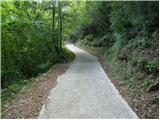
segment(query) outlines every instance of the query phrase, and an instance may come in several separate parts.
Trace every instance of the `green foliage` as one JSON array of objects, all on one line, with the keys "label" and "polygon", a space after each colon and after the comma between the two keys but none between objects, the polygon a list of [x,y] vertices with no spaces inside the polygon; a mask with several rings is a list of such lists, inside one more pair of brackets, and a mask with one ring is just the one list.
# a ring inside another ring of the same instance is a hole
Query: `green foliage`
[{"label": "green foliage", "polygon": [[[39,73],[44,72],[50,68],[53,65],[57,63],[63,63],[74,59],[75,55],[62,46],[64,40],[78,42],[84,45],[88,45],[89,47],[102,48],[105,56],[116,74],[119,74],[122,85],[127,84],[137,92],[142,87],[138,84],[144,83],[145,88],[153,84],[158,75],[159,67],[158,57],[159,55],[158,51],[159,27],[159,14],[158,7],[159,9],[158,1],[116,1],[62,1],[64,2],[46,1],[39,2],[33,1],[1,1],[1,13],[2,17],[1,24],[2,50],[1,59],[2,87],[4,89],[2,102],[7,98],[3,97],[7,94],[13,96],[9,93],[15,93],[19,91],[24,84],[27,84],[23,80],[30,77],[35,76]],[[149,75],[153,75],[153,78],[146,79]]]},{"label": "green foliage", "polygon": [[48,62],[38,65],[37,66],[37,71],[41,72],[45,72],[46,71],[51,67],[52,63],[50,61],[46,61]]},{"label": "green foliage", "polygon": [[75,54],[66,48],[63,48],[62,56],[63,60],[63,62],[69,62],[75,59]]},{"label": "green foliage", "polygon": [[93,40],[93,36],[92,35],[89,35],[85,36],[86,37],[82,40],[89,42],[91,42]]},{"label": "green foliage", "polygon": [[[87,10],[83,10],[84,14],[90,17],[90,22],[85,24],[81,24],[80,28],[75,32],[76,40],[80,40],[84,45],[88,45],[98,47],[104,47],[106,51],[105,55],[106,55],[109,60],[115,62],[126,64],[131,62],[132,67],[135,67],[135,69],[148,74],[155,73],[159,72],[158,66],[158,62],[152,61],[150,56],[154,57],[153,59],[157,57],[158,53],[158,4],[156,1],[148,2],[141,1],[121,2],[122,1],[114,2],[106,2],[102,1],[98,2],[94,1],[95,2],[86,2],[85,6]],[[77,33],[81,35],[79,37]],[[93,37],[90,38],[91,34]]]},{"label": "green foliage", "polygon": [[44,63],[48,59],[53,61],[53,57],[51,57],[51,53],[53,52],[52,47],[53,42],[51,39],[51,34],[50,36],[51,30],[50,23],[46,18],[47,13],[50,10],[44,11],[45,7],[49,5],[49,3],[48,2],[44,2],[42,6],[42,4],[33,2],[25,1],[19,2],[21,1],[4,1],[0,4],[2,4],[2,86],[5,87],[5,83],[8,83],[5,81],[7,81],[12,78],[24,77],[29,77],[37,74],[38,72],[36,69],[36,65]]},{"label": "green foliage", "polygon": [[137,68],[143,71],[145,71],[147,63],[147,61],[146,60],[142,58],[143,59],[139,59],[137,63]]},{"label": "green foliage", "polygon": [[16,95],[17,94],[19,93],[22,88],[32,82],[31,80],[24,80],[26,79],[22,80],[23,79],[19,80],[8,81],[7,86],[6,88],[2,90],[1,95],[2,107],[2,111],[3,111],[5,107],[4,107],[6,103],[10,101],[10,100],[14,100],[13,99]]},{"label": "green foliage", "polygon": [[146,65],[147,70],[151,73],[158,73],[159,69],[159,61],[160,60],[156,59],[150,62]]},{"label": "green foliage", "polygon": [[154,80],[149,78],[150,79],[146,79],[144,83],[144,85],[147,89],[148,88],[154,84],[156,82]]},{"label": "green foliage", "polygon": [[102,37],[100,41],[101,41],[102,46],[107,47],[107,48],[112,47],[115,41],[114,42],[114,38],[112,34],[110,33],[108,33]]},{"label": "green foliage", "polygon": [[159,63],[158,59],[155,59],[149,62],[146,61],[148,60],[143,59],[139,59],[139,61],[137,63],[137,68],[141,70],[141,71],[145,71],[151,73],[158,73],[159,69]]},{"label": "green foliage", "polygon": [[[86,26],[89,22],[90,24],[90,18],[87,13],[86,11],[85,13],[86,9],[86,2],[80,1],[66,1],[67,5],[68,4],[67,6],[64,10],[64,22],[63,27],[64,39],[68,41],[70,41],[71,38],[71,41],[77,41],[79,37],[80,38],[84,37],[82,32],[83,32],[82,29],[83,29],[83,25],[85,25]],[[80,30],[81,32],[79,32]]]},{"label": "green foliage", "polygon": [[[68,59],[67,56],[64,58],[61,57],[65,54],[62,49],[62,20],[63,16],[62,9],[66,5],[65,2],[60,4],[60,2],[56,3],[59,5],[54,6],[54,2],[50,1],[44,1],[40,2],[32,1],[2,1],[1,4],[2,9],[1,13],[2,17],[1,25],[2,33],[1,31],[2,42],[1,40],[2,46],[1,65],[2,75],[1,73],[2,79],[2,88],[6,88],[11,81],[25,79],[34,76],[38,75],[38,73],[43,72],[47,70],[53,65],[60,61],[62,62]],[[53,16],[53,10],[55,10],[56,17]],[[53,21],[55,21],[54,23],[53,25]]]},{"label": "green foliage", "polygon": [[[115,1],[87,1],[85,5],[86,9],[81,10],[89,19],[89,22],[84,24],[79,21],[79,28],[75,27],[76,32],[72,33],[72,37],[74,35],[76,43],[83,47],[87,48],[92,52],[98,49],[103,49],[103,54],[97,54],[101,59],[101,55],[106,57],[101,61],[105,61],[104,64],[107,63],[107,67],[111,68],[117,82],[124,88],[130,87],[129,88],[130,91],[124,93],[129,94],[125,96],[136,98],[146,97],[143,99],[138,99],[139,103],[144,104],[143,102],[152,102],[148,105],[155,104],[155,102],[158,106],[158,87],[159,87],[157,82],[159,77],[158,75],[159,69],[159,35],[159,9],[158,11],[159,6],[158,1]],[[149,98],[151,94],[150,91],[154,94],[153,98]],[[88,39],[88,35],[92,35],[93,37],[92,39]],[[157,116],[158,115],[158,108],[156,112]],[[83,18],[82,14],[78,14]],[[149,112],[152,109],[148,108]],[[156,116],[152,115],[153,119]],[[138,101],[133,101],[134,103]],[[144,96],[147,94],[147,97]]]}]

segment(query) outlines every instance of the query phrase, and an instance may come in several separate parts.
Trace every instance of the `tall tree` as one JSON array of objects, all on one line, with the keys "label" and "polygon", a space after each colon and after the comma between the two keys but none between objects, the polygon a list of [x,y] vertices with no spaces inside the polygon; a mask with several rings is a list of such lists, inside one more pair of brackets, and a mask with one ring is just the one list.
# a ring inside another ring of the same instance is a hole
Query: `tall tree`
[{"label": "tall tree", "polygon": [[55,26],[55,21],[56,7],[56,1],[53,0],[52,3],[52,39],[54,43],[54,49],[55,49],[58,56],[59,56],[59,52],[58,43],[56,39],[56,35]]},{"label": "tall tree", "polygon": [[59,49],[61,53],[62,49],[62,7],[60,1],[58,6],[59,12],[59,21],[58,19],[59,27]]}]

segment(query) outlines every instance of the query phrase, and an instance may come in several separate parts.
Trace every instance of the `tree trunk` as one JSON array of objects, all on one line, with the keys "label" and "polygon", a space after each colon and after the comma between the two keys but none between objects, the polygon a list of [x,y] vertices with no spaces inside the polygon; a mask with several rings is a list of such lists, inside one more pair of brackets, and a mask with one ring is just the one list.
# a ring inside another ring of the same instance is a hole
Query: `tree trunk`
[{"label": "tree trunk", "polygon": [[55,35],[55,9],[56,1],[53,1],[52,4],[53,9],[52,10],[52,32],[53,30],[52,35],[52,39],[54,43],[54,49],[55,49],[58,56],[59,56],[59,52],[60,54],[58,46],[58,42],[55,37],[56,33]]},{"label": "tree trunk", "polygon": [[59,1],[59,49],[61,53],[62,51],[62,18],[61,5]]}]

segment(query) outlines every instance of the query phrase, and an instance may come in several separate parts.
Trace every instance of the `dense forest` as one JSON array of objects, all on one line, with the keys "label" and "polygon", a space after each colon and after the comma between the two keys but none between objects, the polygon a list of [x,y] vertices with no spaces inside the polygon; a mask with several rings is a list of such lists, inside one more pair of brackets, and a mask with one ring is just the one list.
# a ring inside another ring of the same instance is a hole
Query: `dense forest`
[{"label": "dense forest", "polygon": [[8,1],[1,1],[1,66],[2,104],[4,104],[18,92],[22,89],[23,86],[32,82],[30,78],[35,77],[41,73],[45,72],[57,63],[63,63],[69,61],[74,55],[64,47],[66,42],[70,42],[97,55],[100,60],[103,59],[102,64],[105,66],[111,68],[107,72],[111,72],[119,87],[124,89],[120,89],[121,94],[124,96],[141,118],[158,118],[158,114],[159,108],[158,104],[159,100],[158,92],[159,84],[159,50],[158,46],[159,32],[159,5],[158,1],[122,1],[124,2],[116,1],[48,1],[42,1],[38,0],[32,1],[17,1],[12,0]]},{"label": "dense forest", "polygon": [[[62,45],[61,40],[62,42],[61,27],[62,26],[61,19],[61,5],[58,6],[58,12],[52,6],[47,6],[51,4],[50,2],[44,2],[40,5],[36,2],[30,2],[26,1],[22,2],[16,1],[14,2],[2,2],[2,87],[6,86],[10,79],[14,79],[36,75],[39,72],[43,71],[52,64],[53,64],[60,60],[59,58],[62,51]],[[55,12],[57,12],[58,16],[57,15],[55,19]]]},{"label": "dense forest", "polygon": [[73,53],[69,52],[63,45],[62,38],[62,17],[63,17],[61,13],[63,4],[59,2],[57,3],[54,1],[12,1],[1,1],[1,18],[2,16],[1,24],[2,33],[1,31],[2,44],[1,49],[2,49],[1,60],[1,70],[2,100],[2,104],[8,100],[8,97],[11,98],[18,92],[22,89],[23,86],[31,82],[30,78],[36,76],[40,73],[47,71],[50,67],[57,63],[61,63],[66,62],[73,57]]}]

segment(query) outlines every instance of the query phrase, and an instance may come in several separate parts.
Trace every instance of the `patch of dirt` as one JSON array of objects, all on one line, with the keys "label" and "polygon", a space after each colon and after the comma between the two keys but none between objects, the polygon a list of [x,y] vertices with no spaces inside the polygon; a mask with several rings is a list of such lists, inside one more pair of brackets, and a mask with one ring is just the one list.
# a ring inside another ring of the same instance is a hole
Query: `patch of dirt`
[{"label": "patch of dirt", "polygon": [[68,67],[69,64],[56,64],[52,69],[47,72],[43,74],[31,85],[24,88],[17,96],[17,97],[8,104],[3,112],[1,118],[6,119],[19,119],[23,118],[26,119],[30,119],[37,118],[41,109],[47,98],[50,91],[56,86],[57,82],[57,77],[61,75],[65,72]]}]

